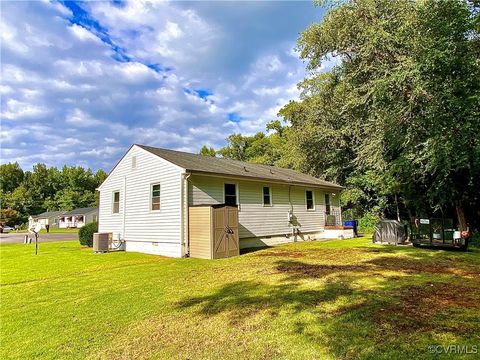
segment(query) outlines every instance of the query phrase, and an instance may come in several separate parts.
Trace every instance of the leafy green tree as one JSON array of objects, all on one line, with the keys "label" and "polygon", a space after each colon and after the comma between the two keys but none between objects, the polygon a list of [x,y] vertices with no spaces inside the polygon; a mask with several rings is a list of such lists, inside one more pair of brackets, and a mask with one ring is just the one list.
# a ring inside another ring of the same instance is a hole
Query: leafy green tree
[{"label": "leafy green tree", "polygon": [[22,170],[17,162],[13,163],[4,164],[0,165],[0,189],[5,193],[11,192],[20,185],[23,179],[24,174]]},{"label": "leafy green tree", "polygon": [[204,156],[207,156],[216,157],[216,152],[214,148],[213,147],[209,147],[205,145],[200,149],[200,151],[199,153]]},{"label": "leafy green tree", "polygon": [[22,171],[17,164],[7,164],[8,166],[2,165],[2,183],[9,184],[0,190],[1,208],[18,212],[18,221],[25,222],[29,216],[45,211],[64,210],[69,210],[79,207],[92,207],[98,205],[98,193],[95,189],[108,177],[104,170],[98,170],[94,175],[91,170],[73,166],[65,166],[60,170],[54,167],[48,167],[44,164],[36,164],[31,171]]},{"label": "leafy green tree", "polygon": [[5,195],[4,201],[2,203],[2,208],[8,208],[17,211],[21,220],[25,222],[29,214],[32,214],[31,209],[35,209],[39,204],[36,200],[31,198],[24,184],[20,184],[14,191],[10,193]]},{"label": "leafy green tree", "polygon": [[268,123],[267,128],[272,133],[268,134],[259,132],[251,136],[246,136],[239,134],[232,134],[227,139],[227,145],[219,150],[218,153],[225,158],[262,164],[282,166],[282,156],[285,150],[284,146],[285,144],[285,128],[281,126],[280,121]]},{"label": "leafy green tree", "polygon": [[228,144],[224,147],[219,150],[218,152],[221,156],[225,158],[243,161],[248,161],[247,157],[246,150],[248,146],[248,138],[239,134],[231,134],[227,139]]},{"label": "leafy green tree", "polygon": [[19,219],[20,221],[20,216],[18,212],[15,210],[7,208],[6,209],[2,208],[1,210],[0,208],[0,223],[5,224],[9,226],[13,226],[18,225]]},{"label": "leafy green tree", "polygon": [[94,188],[90,190],[96,190],[105,180],[108,176],[108,175],[104,170],[100,169],[95,173],[93,181]]},{"label": "leafy green tree", "polygon": [[[322,22],[311,26],[300,37],[298,45],[302,58],[308,61],[309,77],[299,84],[302,92],[300,101],[288,103],[281,111],[281,115],[292,124],[287,137],[290,150],[288,154],[294,166],[305,171],[347,184],[344,200],[348,202],[360,201],[366,208],[375,209],[381,214],[391,215],[445,212],[455,206],[460,226],[465,227],[468,215],[465,209],[479,209],[477,182],[480,177],[479,110],[480,68],[479,3],[456,0],[411,2],[407,0],[357,0],[341,2],[327,13]],[[322,73],[322,63],[331,58],[340,59],[329,72]]]}]

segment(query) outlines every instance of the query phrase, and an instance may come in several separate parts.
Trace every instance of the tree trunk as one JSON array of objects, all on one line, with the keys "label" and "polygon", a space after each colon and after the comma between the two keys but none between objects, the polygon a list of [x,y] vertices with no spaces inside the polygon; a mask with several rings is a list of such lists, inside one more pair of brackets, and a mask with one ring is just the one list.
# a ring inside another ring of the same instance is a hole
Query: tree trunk
[{"label": "tree trunk", "polygon": [[400,213],[398,201],[397,195],[395,192],[395,201],[396,207],[397,219],[400,223],[401,220],[400,215]]},{"label": "tree trunk", "polygon": [[456,207],[457,218],[458,220],[460,232],[461,231],[467,230],[467,223],[463,207],[461,204],[457,204]]}]

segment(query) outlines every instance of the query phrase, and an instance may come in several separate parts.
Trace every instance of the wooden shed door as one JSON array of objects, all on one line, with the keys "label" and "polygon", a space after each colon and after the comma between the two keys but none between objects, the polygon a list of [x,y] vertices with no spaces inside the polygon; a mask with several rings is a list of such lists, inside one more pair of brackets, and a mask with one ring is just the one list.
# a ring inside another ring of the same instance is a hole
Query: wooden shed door
[{"label": "wooden shed door", "polygon": [[235,256],[239,254],[238,233],[238,212],[236,208],[230,207],[224,207],[222,208],[218,208],[213,210],[214,231],[213,258],[223,258],[231,256]]},{"label": "wooden shed door", "polygon": [[213,209],[214,234],[213,253],[213,258],[223,258],[228,256],[227,251],[227,243],[228,239],[225,233],[225,213],[224,208],[219,208],[217,209]]},{"label": "wooden shed door", "polygon": [[235,256],[239,255],[239,247],[238,224],[238,209],[234,207],[226,207],[226,216],[227,224],[226,224],[231,232],[228,236],[228,256]]}]

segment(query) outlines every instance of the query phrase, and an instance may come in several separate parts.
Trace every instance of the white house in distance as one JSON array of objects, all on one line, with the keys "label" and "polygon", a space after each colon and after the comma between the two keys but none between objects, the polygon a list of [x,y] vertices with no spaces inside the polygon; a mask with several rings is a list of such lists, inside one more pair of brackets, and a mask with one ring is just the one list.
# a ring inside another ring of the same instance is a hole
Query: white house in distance
[{"label": "white house in distance", "polygon": [[238,206],[240,248],[269,245],[301,239],[313,239],[337,237],[353,237],[353,230],[341,227],[341,210],[339,204],[339,194],[342,189],[339,185],[288,169],[280,168],[139,145],[132,145],[99,188],[100,195],[99,216],[99,232],[111,232],[114,240],[125,240],[125,250],[177,257],[189,256],[188,228],[189,220],[189,206],[224,204]]},{"label": "white house in distance", "polygon": [[64,213],[60,216],[58,224],[59,228],[80,228],[87,224],[98,220],[98,208],[88,207],[90,208],[78,208]]},{"label": "white house in distance", "polygon": [[49,225],[50,227],[54,227],[58,226],[59,218],[59,217],[65,213],[65,211],[48,211],[37,215],[33,215],[29,217],[29,224],[28,228],[30,229],[34,228],[37,223],[39,223],[44,229],[46,225]]}]

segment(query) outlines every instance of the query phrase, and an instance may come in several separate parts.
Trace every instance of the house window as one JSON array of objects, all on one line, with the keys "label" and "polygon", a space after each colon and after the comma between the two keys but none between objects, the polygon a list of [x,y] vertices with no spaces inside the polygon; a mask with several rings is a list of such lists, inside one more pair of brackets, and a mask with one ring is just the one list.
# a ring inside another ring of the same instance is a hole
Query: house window
[{"label": "house window", "polygon": [[235,184],[224,184],[224,203],[227,205],[237,205],[237,201],[236,186]]},{"label": "house window", "polygon": [[271,198],[271,191],[270,187],[266,186],[264,186],[263,189],[263,206],[270,206],[272,205]]},{"label": "house window", "polygon": [[306,202],[307,210],[315,210],[314,199],[313,191],[310,190],[306,190]]},{"label": "house window", "polygon": [[119,191],[115,191],[113,194],[113,200],[112,209],[112,213],[119,213],[120,199],[120,193]]},{"label": "house window", "polygon": [[136,169],[137,165],[137,160],[136,156],[132,156],[131,161],[131,163],[132,169]]},{"label": "house window", "polygon": [[332,214],[331,213],[330,196],[329,194],[325,194],[325,213],[328,215]]},{"label": "house window", "polygon": [[153,211],[160,210],[160,184],[152,184],[151,187],[151,210]]}]

